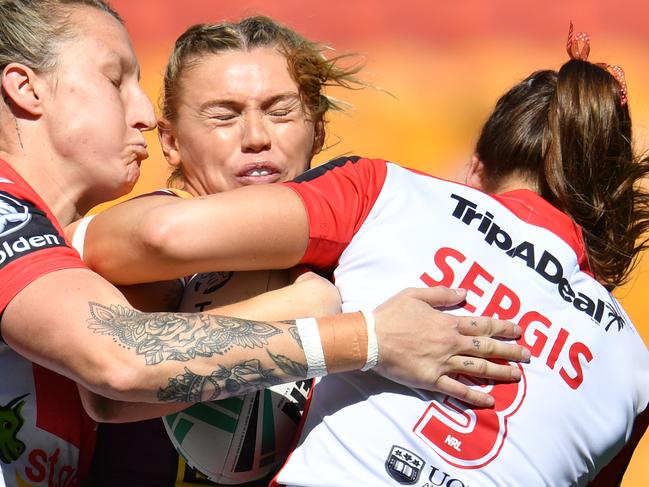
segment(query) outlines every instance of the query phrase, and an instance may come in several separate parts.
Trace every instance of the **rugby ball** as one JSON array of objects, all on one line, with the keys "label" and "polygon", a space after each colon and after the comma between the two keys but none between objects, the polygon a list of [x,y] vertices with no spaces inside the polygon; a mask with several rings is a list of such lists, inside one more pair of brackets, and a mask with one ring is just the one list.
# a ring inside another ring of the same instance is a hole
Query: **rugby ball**
[{"label": "rugby ball", "polygon": [[176,449],[189,465],[216,483],[226,485],[239,485],[268,477],[274,474],[285,461],[297,429],[312,384],[311,380],[284,384],[244,395],[223,400],[196,404],[178,413],[164,417],[163,421],[168,434]]}]

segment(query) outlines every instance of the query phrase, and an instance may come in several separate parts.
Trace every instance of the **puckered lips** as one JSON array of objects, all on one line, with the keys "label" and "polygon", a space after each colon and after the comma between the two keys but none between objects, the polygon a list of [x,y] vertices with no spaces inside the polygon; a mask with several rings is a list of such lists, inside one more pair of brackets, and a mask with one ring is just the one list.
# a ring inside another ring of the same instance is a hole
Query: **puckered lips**
[{"label": "puckered lips", "polygon": [[136,142],[129,144],[129,148],[139,167],[143,160],[147,159],[149,155],[148,153],[147,146],[146,142],[142,141],[143,142]]}]

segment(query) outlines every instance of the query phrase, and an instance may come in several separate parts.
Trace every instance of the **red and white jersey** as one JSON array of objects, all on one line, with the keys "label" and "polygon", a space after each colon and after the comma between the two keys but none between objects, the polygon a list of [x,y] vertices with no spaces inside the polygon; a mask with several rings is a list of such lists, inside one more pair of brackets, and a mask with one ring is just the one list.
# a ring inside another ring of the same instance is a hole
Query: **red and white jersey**
[{"label": "red and white jersey", "polygon": [[[87,472],[95,440],[95,423],[84,413],[75,383],[62,376],[29,361],[0,341],[0,426],[0,484],[12,487],[37,486],[75,487]],[[67,245],[61,228],[47,206],[20,176],[5,162],[0,159],[0,312],[4,311],[9,302],[31,282],[50,272],[62,269],[84,267],[77,253]]]},{"label": "red and white jersey", "polygon": [[404,288],[441,285],[469,290],[466,304],[453,312],[490,316],[515,321],[525,330],[520,342],[532,349],[531,363],[519,365],[523,374],[519,383],[466,382],[493,394],[496,400],[494,409],[475,409],[443,395],[411,389],[392,382],[370,371],[325,376],[315,389],[300,441],[276,479],[280,484],[321,487],[414,485],[421,487],[614,485],[615,475],[625,468],[635,445],[646,428],[649,393],[649,351],[619,303],[591,276],[579,226],[530,190],[517,190],[493,197],[469,187],[408,170],[386,161],[353,158],[337,160],[308,172],[289,184],[302,198],[310,219],[310,242],[302,263],[334,270],[335,282],[341,293],[344,312],[376,306]]}]

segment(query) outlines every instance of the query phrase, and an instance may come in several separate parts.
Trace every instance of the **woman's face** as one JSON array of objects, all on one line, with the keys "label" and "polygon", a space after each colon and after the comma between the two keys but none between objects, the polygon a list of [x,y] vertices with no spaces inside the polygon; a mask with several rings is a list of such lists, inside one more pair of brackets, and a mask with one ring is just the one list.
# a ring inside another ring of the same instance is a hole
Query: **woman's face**
[{"label": "woman's face", "polygon": [[271,183],[293,179],[308,168],[313,155],[321,149],[323,132],[322,123],[311,120],[300,101],[298,87],[289,74],[285,57],[273,48],[257,48],[250,51],[235,50],[207,55],[184,73],[178,89],[177,120],[166,129],[161,130],[161,140],[167,160],[173,165],[182,164],[186,189],[196,195],[201,195],[225,191],[246,185]]},{"label": "woman's face", "polygon": [[46,94],[42,99],[44,113],[42,119],[46,125],[52,153],[67,170],[71,185],[77,184],[99,202],[121,196],[131,189],[139,177],[141,161],[147,157],[147,147],[142,132],[155,127],[155,117],[152,105],[139,85],[139,66],[125,29],[115,18],[97,9],[86,6],[73,8],[70,20],[74,26],[74,38],[63,42],[54,72],[44,74]]}]

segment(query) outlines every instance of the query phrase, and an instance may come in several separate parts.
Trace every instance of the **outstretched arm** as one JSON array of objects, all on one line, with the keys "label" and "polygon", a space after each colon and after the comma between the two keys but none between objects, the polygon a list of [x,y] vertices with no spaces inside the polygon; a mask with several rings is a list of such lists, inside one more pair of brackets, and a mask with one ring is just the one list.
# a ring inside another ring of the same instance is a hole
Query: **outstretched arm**
[{"label": "outstretched arm", "polygon": [[[94,393],[116,399],[141,402],[184,403],[220,399],[283,382],[304,379],[308,374],[310,365],[295,332],[296,322],[259,322],[204,314],[142,313],[131,308],[121,294],[97,275],[82,269],[70,269],[51,273],[34,280],[7,305],[2,322],[3,339],[15,350],[33,361],[71,378]],[[375,371],[410,386],[446,391],[446,380],[440,382],[440,376],[462,368],[461,355],[493,353],[506,359],[522,359],[522,348],[485,337],[476,338],[456,335],[459,326],[482,334],[515,337],[519,331],[510,323],[480,317],[473,328],[466,319],[436,312],[428,303],[442,301],[446,304],[461,301],[463,296],[444,288],[409,290],[376,309],[379,360]],[[362,368],[367,358],[367,332],[363,318],[358,312],[320,319],[317,323],[328,373]],[[491,371],[500,377],[511,378],[514,369],[490,364]],[[464,389],[452,395],[469,397],[475,392]],[[410,333],[401,333],[406,325]]]},{"label": "outstretched arm", "polygon": [[[308,234],[308,223],[304,206],[298,196],[289,188],[277,185],[241,189],[190,201],[165,198],[164,202],[144,204],[144,198],[119,205],[96,217],[89,229],[85,255],[96,269],[119,282],[133,282],[161,279],[205,270],[291,267],[297,263],[305,251]],[[394,333],[381,336],[395,341],[388,346],[394,357],[406,356],[405,351],[412,350],[413,357],[421,357],[408,365],[391,361],[389,356],[382,356],[381,369],[389,378],[418,387],[440,390],[473,403],[488,404],[488,398],[443,375],[458,372],[476,376],[504,379],[517,378],[518,369],[485,361],[483,357],[524,358],[519,348],[477,335],[512,337],[513,324],[482,318],[461,318],[421,307],[423,297],[438,296],[439,290],[415,290],[400,296],[396,303],[420,303],[414,310],[405,309],[391,319],[391,324],[402,324],[392,329]],[[109,211],[122,228],[120,239],[110,232],[102,233],[99,218],[109,219]],[[428,329],[410,328],[411,323],[403,318],[416,309],[422,314],[417,318],[427,317]],[[416,337],[411,348],[400,342],[405,326],[410,330],[409,337]],[[133,219],[140,220],[139,224],[127,223]],[[418,332],[427,332],[425,341]],[[504,326],[509,326],[509,332],[503,334]],[[90,240],[96,243],[91,251]],[[491,330],[485,322],[497,328]],[[432,322],[442,328],[433,327]]]},{"label": "outstretched arm", "polygon": [[308,238],[308,221],[305,209],[299,197],[289,188],[279,185],[266,185],[238,189],[233,191],[187,200],[166,196],[151,196],[130,200],[110,208],[95,217],[89,225],[85,239],[84,260],[90,267],[115,284],[132,284],[169,279],[194,273],[221,270],[248,270],[272,268],[289,268],[296,265],[305,252]]}]

